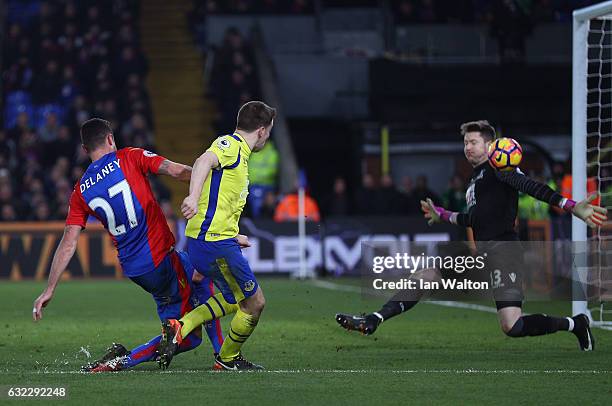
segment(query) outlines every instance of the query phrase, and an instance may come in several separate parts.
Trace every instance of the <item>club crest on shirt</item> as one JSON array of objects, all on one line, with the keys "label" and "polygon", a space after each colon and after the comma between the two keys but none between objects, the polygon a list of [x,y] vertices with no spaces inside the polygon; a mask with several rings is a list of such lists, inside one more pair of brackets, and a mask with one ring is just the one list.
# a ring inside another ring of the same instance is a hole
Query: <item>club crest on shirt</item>
[{"label": "club crest on shirt", "polygon": [[252,280],[248,280],[250,281],[245,282],[244,286],[244,290],[248,292],[252,291],[254,289],[255,285],[254,281]]}]

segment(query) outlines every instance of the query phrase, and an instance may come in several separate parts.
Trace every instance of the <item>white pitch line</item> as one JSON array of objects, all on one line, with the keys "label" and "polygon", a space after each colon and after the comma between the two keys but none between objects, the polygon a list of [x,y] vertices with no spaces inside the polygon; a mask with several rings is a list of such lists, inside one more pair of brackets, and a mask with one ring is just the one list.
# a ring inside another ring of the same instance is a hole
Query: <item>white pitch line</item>
[{"label": "white pitch line", "polygon": [[[496,314],[498,310],[494,307],[489,306],[453,301],[430,301],[426,300],[421,303],[456,308],[460,308],[479,311]],[[349,285],[344,285],[332,282],[319,280],[313,280],[309,282],[315,286],[320,288],[338,291],[342,291],[356,293],[360,293],[363,291],[360,287]],[[612,331],[612,326],[599,325],[596,323],[592,326],[602,329]]]},{"label": "white pitch line", "polygon": [[[612,374],[611,370],[514,370],[510,369],[506,370],[490,370],[468,369],[455,370],[451,369],[441,370],[349,370],[290,369],[284,370],[245,371],[224,371],[224,372],[209,370],[168,370],[164,371],[146,370],[130,370],[113,373],[109,374],[119,376],[126,374],[150,374],[154,373],[165,374],[212,374],[235,373],[270,374],[366,374],[439,374],[462,375],[480,374],[483,375],[521,375],[544,374],[576,374],[587,375]],[[74,371],[48,371],[43,370],[30,373],[30,375],[101,375]],[[7,371],[1,371],[0,375],[23,375],[25,372]],[[100,373],[104,376],[110,373]]]},{"label": "white pitch line", "polygon": [[[493,307],[489,306],[451,301],[426,301],[421,302],[424,303],[447,307],[462,308],[492,313],[497,313],[497,309]],[[344,285],[332,282],[319,280],[313,280],[309,282],[317,287],[330,290],[351,292],[352,293],[360,293],[363,291],[360,287],[349,285]]]},{"label": "white pitch line", "polygon": [[312,285],[326,289],[339,291],[343,291],[355,293],[361,293],[362,289],[358,287],[350,285],[343,285],[332,282],[320,280],[312,280],[309,281]]}]

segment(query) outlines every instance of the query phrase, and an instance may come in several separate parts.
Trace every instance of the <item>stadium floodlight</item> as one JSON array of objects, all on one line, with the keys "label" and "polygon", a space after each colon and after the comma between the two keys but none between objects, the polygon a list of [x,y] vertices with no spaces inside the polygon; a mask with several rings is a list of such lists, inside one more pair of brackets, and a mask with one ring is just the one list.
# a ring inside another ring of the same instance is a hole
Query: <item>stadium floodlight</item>
[{"label": "stadium floodlight", "polygon": [[[588,179],[592,177],[601,197],[601,204],[611,210],[612,194],[612,1],[606,1],[595,5],[574,11],[573,16],[573,83],[572,106],[573,113],[572,130],[572,196],[574,200],[579,201],[587,197]],[[612,254],[612,227],[605,225],[596,231],[589,237],[585,223],[574,217],[572,221],[572,239],[574,246],[583,245],[575,251],[589,252],[588,261],[574,261],[573,275],[574,281],[574,289],[573,314],[588,312],[588,303],[580,293],[585,291],[586,281],[596,286],[595,298],[591,291],[588,295],[597,302],[597,307],[591,309],[596,325],[612,325],[609,319],[610,313],[606,313],[605,303],[611,301],[612,295],[605,292],[612,290],[612,262],[608,259]]]}]

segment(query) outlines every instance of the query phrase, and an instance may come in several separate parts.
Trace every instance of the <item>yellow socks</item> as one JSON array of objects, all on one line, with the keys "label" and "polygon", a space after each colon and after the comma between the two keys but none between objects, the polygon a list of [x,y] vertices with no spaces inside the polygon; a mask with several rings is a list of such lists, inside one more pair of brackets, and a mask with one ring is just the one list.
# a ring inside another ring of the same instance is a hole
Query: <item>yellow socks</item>
[{"label": "yellow socks", "polygon": [[209,298],[206,302],[185,315],[180,320],[183,325],[181,331],[181,336],[185,337],[198,326],[229,314],[234,313],[238,310],[238,305],[228,303],[223,297],[220,292]]},{"label": "yellow socks", "polygon": [[235,358],[240,352],[242,346],[254,330],[258,322],[259,318],[248,314],[239,309],[238,309],[230,325],[230,330],[221,348],[219,355],[222,361],[229,361]]},{"label": "yellow socks", "polygon": [[228,361],[234,359],[240,352],[242,346],[252,333],[257,325],[259,318],[248,314],[239,309],[238,304],[230,304],[224,300],[220,292],[208,299],[205,303],[183,316],[180,320],[182,324],[181,333],[181,337],[186,337],[188,334],[199,326],[210,321],[232,313],[236,313],[230,324],[230,329],[224,341],[219,353],[220,357],[223,361]]}]

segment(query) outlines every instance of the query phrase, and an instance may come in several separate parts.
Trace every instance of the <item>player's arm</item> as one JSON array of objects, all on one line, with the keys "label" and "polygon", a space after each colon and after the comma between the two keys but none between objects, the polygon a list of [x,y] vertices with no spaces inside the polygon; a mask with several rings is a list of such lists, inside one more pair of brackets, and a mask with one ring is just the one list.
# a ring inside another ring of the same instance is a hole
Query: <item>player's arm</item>
[{"label": "player's arm", "polygon": [[596,193],[579,202],[565,198],[547,185],[543,183],[530,178],[518,170],[516,171],[500,172],[496,171],[496,176],[502,181],[515,189],[543,202],[559,207],[566,211],[571,213],[585,222],[590,227],[594,228],[600,226],[607,218],[607,209],[594,205],[590,204],[597,197]]},{"label": "player's arm", "polygon": [[219,160],[216,154],[210,151],[207,151],[198,158],[195,162],[192,170],[189,189],[189,195],[184,200],[181,206],[181,210],[185,218],[190,219],[197,214],[198,208],[198,202],[202,192],[203,185],[211,170],[219,166]]},{"label": "player's arm", "polygon": [[53,296],[56,287],[62,275],[75,252],[79,236],[81,232],[81,226],[75,225],[66,225],[62,239],[54,255],[46,289],[42,293],[34,302],[33,315],[35,321],[42,319],[42,308],[47,306]]},{"label": "player's arm", "polygon": [[170,176],[180,181],[186,182],[190,182],[192,170],[190,166],[178,163],[165,159],[160,165],[156,173],[160,174]]},{"label": "player's arm", "polygon": [[440,206],[436,206],[429,197],[425,201],[421,200],[420,202],[422,211],[430,226],[436,223],[444,222],[459,225],[465,227],[469,227],[471,226],[469,214],[465,213],[452,212]]},{"label": "player's arm", "polygon": [[126,159],[130,159],[141,171],[145,175],[149,173],[165,175],[170,176],[180,181],[189,182],[190,180],[192,169],[190,166],[174,162],[164,157],[150,151],[139,148],[127,148],[121,151],[124,155]]},{"label": "player's arm", "polygon": [[511,171],[495,171],[497,178],[520,192],[527,194],[536,199],[554,206],[559,206],[562,199],[562,196],[547,185],[543,183],[530,178],[519,170],[515,170]]}]

